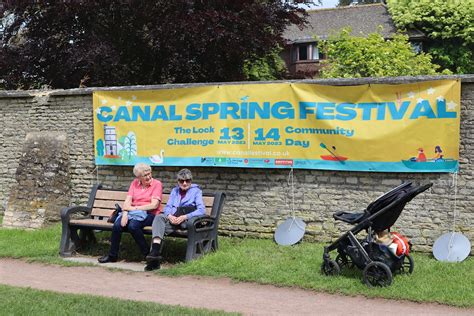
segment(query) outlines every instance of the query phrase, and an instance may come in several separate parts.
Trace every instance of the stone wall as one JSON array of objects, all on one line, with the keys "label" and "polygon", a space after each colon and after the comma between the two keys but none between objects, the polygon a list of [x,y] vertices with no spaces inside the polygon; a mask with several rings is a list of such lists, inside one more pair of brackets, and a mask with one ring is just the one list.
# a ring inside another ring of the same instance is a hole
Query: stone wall
[{"label": "stone wall", "polygon": [[[407,205],[396,225],[395,229],[410,237],[417,250],[429,251],[436,238],[452,229],[455,191],[452,174],[424,173],[385,173],[302,170],[294,170],[295,195],[295,214],[307,223],[305,241],[330,241],[352,226],[334,222],[331,214],[338,210],[362,210],[376,197],[406,180],[413,180],[416,184],[434,182],[433,188],[417,197]],[[95,168],[93,152],[92,88],[79,89],[48,91],[0,91],[0,202],[5,209],[13,185],[22,147],[27,133],[37,131],[55,131],[67,133],[70,155],[71,205],[85,204],[91,186],[98,181],[109,187],[127,188],[132,177],[132,167],[111,166]],[[289,170],[278,169],[207,168],[192,168],[196,182],[200,183],[206,193],[222,189],[228,194],[219,230],[222,235],[272,238],[276,226],[292,214],[288,174]],[[474,158],[474,75],[461,76],[384,78],[380,79],[308,80],[298,82],[338,85],[348,85],[372,83],[407,83],[421,80],[462,79],[460,171],[458,176],[456,229],[464,234],[474,243],[474,169],[471,162]],[[165,188],[169,191],[174,183],[174,177],[177,167],[154,167],[154,176],[162,180]],[[157,89],[184,86],[180,85],[116,87],[109,90],[129,89]]]},{"label": "stone wall", "polygon": [[62,133],[45,131],[41,132],[28,133],[21,154],[18,167],[16,171],[15,185],[11,187],[8,202],[8,207],[4,214],[3,227],[34,228],[40,228],[52,222],[58,221],[58,216],[63,206],[69,204],[71,197],[70,193],[71,189],[69,173],[69,149],[66,134]]}]

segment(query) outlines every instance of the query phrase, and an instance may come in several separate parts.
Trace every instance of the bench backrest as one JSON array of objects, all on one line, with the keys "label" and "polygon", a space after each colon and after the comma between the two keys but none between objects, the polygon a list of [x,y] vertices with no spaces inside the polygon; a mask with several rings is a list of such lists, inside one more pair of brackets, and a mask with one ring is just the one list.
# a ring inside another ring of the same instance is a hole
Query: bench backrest
[{"label": "bench backrest", "polygon": [[[110,217],[115,209],[115,204],[118,203],[121,207],[127,195],[127,191],[119,190],[115,190],[101,189],[99,185],[96,190],[93,190],[89,199],[88,207],[92,208],[91,217],[95,219],[102,219]],[[214,196],[207,196],[203,195],[203,200],[206,207],[206,214],[211,215],[214,202]],[[166,204],[169,198],[169,193],[163,193],[160,208],[162,210]]]}]

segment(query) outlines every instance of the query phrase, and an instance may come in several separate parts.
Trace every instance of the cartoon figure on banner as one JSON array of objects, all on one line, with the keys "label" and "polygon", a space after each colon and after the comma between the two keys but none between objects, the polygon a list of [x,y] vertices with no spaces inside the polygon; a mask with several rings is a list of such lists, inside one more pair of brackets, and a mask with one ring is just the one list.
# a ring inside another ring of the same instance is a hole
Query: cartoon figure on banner
[{"label": "cartoon figure on banner", "polygon": [[424,151],[422,147],[418,148],[418,155],[416,159],[417,162],[426,162],[427,159],[425,153],[424,155]]},{"label": "cartoon figure on banner", "polygon": [[337,161],[342,162],[348,159],[347,157],[337,155],[335,146],[332,146],[332,152],[324,143],[320,143],[320,147],[327,150],[331,155],[321,155],[320,157],[324,160],[333,161]]},{"label": "cartoon figure on banner", "polygon": [[443,159],[443,152],[440,146],[436,146],[434,152],[435,152],[435,156],[434,156],[433,160],[438,161],[442,161]]}]

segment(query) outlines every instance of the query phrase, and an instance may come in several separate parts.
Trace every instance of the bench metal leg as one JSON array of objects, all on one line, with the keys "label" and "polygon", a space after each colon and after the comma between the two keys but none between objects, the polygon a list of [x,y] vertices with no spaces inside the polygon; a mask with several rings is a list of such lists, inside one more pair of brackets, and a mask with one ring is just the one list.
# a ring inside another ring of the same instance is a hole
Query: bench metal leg
[{"label": "bench metal leg", "polygon": [[68,257],[73,255],[76,250],[89,243],[97,243],[93,230],[89,229],[82,229],[63,225],[63,227],[60,245],[60,255],[63,257]]},{"label": "bench metal leg", "polygon": [[187,248],[185,261],[187,262],[200,257],[205,254],[209,253],[209,252],[217,250],[217,238],[213,239],[205,238],[198,238],[196,239],[189,236],[187,242]]},{"label": "bench metal leg", "polygon": [[64,257],[68,257],[71,256],[75,248],[73,241],[71,239],[71,231],[69,225],[63,223],[61,240],[60,245],[60,255]]}]

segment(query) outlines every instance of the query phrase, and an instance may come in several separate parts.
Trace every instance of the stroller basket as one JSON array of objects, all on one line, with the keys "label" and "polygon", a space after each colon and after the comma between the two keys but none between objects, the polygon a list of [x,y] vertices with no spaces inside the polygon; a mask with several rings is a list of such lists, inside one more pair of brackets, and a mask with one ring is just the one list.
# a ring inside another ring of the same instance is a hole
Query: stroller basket
[{"label": "stroller basket", "polygon": [[[402,212],[406,204],[419,194],[430,188],[432,183],[416,187],[410,182],[406,182],[385,193],[368,205],[364,211],[354,213],[342,211],[336,212],[333,216],[335,220],[342,221],[355,226],[324,249],[323,260],[321,271],[327,275],[339,274],[341,268],[356,266],[364,271],[364,282],[370,286],[386,286],[392,283],[392,272],[402,272],[406,270],[411,273],[413,269],[413,259],[408,255],[397,256],[389,254],[383,255],[382,245],[375,243],[374,233],[390,230]],[[368,233],[365,239],[359,240],[354,236],[365,229]],[[338,254],[335,261],[330,259],[329,252],[337,249]]]}]

